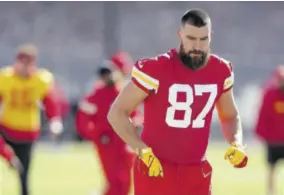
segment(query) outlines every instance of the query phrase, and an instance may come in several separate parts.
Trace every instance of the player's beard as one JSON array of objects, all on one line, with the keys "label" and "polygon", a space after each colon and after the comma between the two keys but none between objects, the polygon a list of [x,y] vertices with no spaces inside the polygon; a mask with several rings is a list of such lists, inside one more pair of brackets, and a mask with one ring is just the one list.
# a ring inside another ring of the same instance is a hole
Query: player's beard
[{"label": "player's beard", "polygon": [[[179,57],[183,64],[187,67],[193,70],[196,70],[200,68],[206,63],[207,63],[208,53],[198,50],[194,50],[187,52],[185,50],[183,46],[183,44],[181,44],[179,51]],[[195,54],[200,55],[198,56],[192,56],[190,55]]]}]

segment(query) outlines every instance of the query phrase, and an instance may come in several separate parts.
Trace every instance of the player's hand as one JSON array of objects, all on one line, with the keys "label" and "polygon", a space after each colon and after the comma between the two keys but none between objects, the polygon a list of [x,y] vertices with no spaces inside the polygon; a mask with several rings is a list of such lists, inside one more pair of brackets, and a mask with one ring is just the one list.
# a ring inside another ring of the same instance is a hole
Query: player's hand
[{"label": "player's hand", "polygon": [[51,119],[49,123],[49,128],[51,133],[52,139],[56,139],[63,131],[63,125],[61,119],[57,118],[53,119]]},{"label": "player's hand", "polygon": [[226,151],[225,156],[225,160],[227,160],[236,168],[242,168],[246,166],[247,164],[248,158],[244,151],[244,148],[242,146],[235,144],[237,143],[232,143],[230,148]]},{"label": "player's hand", "polygon": [[15,169],[20,173],[21,173],[25,170],[24,169],[21,162],[20,161],[17,156],[13,156],[10,161],[11,162],[9,162],[11,167]]},{"label": "player's hand", "polygon": [[144,163],[148,168],[149,169],[148,176],[153,177],[159,177],[159,176],[163,177],[163,170],[162,166],[160,162],[154,154],[151,148],[144,148],[146,149],[142,149],[140,153],[137,152],[139,156],[139,157]]}]

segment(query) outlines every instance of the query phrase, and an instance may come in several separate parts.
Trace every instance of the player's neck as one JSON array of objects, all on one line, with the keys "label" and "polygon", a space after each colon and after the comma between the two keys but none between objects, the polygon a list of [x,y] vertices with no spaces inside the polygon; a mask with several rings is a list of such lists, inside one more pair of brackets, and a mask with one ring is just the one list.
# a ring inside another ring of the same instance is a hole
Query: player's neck
[{"label": "player's neck", "polygon": [[13,68],[15,76],[16,76],[22,79],[28,79],[34,76],[36,72],[36,70],[33,70],[28,73],[22,73],[19,68],[16,67],[18,66],[13,66]]}]

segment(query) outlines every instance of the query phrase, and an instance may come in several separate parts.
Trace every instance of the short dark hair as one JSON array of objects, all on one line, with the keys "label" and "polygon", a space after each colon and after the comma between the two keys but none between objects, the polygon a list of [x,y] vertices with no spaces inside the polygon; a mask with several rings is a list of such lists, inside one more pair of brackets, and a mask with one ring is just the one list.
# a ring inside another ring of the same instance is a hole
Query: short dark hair
[{"label": "short dark hair", "polygon": [[107,67],[101,67],[97,70],[97,74],[101,77],[108,75],[112,73],[111,69]]},{"label": "short dark hair", "polygon": [[196,27],[201,27],[205,26],[210,23],[210,18],[208,14],[203,10],[199,9],[192,9],[185,12],[181,19],[181,24],[183,25],[188,24],[192,25]]}]

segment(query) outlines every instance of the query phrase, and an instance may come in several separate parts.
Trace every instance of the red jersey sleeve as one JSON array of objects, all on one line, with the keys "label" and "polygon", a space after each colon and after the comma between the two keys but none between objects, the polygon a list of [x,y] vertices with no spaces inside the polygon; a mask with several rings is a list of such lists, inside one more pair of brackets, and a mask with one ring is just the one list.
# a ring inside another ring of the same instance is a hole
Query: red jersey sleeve
[{"label": "red jersey sleeve", "polygon": [[92,93],[92,94],[85,97],[80,101],[79,106],[79,110],[84,113],[88,115],[95,115],[97,111],[97,107],[95,102],[96,97],[95,93]]},{"label": "red jersey sleeve", "polygon": [[224,60],[225,66],[226,64],[225,70],[225,74],[224,72],[225,76],[223,86],[223,92],[226,92],[230,90],[230,88],[231,90],[234,84],[234,76],[233,67],[231,63],[227,61]]},{"label": "red jersey sleeve", "polygon": [[79,134],[81,136],[86,139],[91,140],[93,139],[93,132],[95,128],[94,123],[93,125],[92,120],[97,111],[97,107],[94,100],[95,100],[95,92],[92,93],[92,94],[85,97],[80,101],[78,106],[78,110],[76,114],[75,123],[77,131]]},{"label": "red jersey sleeve", "polygon": [[58,97],[57,99],[58,91],[56,90],[54,78],[52,73],[47,70],[43,69],[39,69],[41,70],[38,70],[38,78],[37,82],[38,86],[37,88],[38,92],[40,95],[42,102],[44,106],[44,110],[46,115],[49,120],[55,118],[60,117],[60,107]]},{"label": "red jersey sleeve", "polygon": [[43,98],[42,103],[44,104],[45,112],[46,115],[48,119],[56,118],[58,117],[62,117],[67,114],[67,113],[69,109],[69,103],[64,91],[62,89],[58,84],[52,84]]},{"label": "red jersey sleeve", "polygon": [[157,92],[157,91],[159,87],[159,83],[157,71],[156,72],[157,68],[158,60],[153,59],[143,59],[136,62],[132,70],[131,77],[132,75],[132,81],[141,89],[147,93],[153,92],[151,91]]},{"label": "red jersey sleeve", "polygon": [[42,102],[44,106],[45,113],[48,119],[51,120],[53,118],[60,117],[60,104],[57,98],[56,97],[56,91],[54,87],[51,87],[48,92],[43,98]]}]

